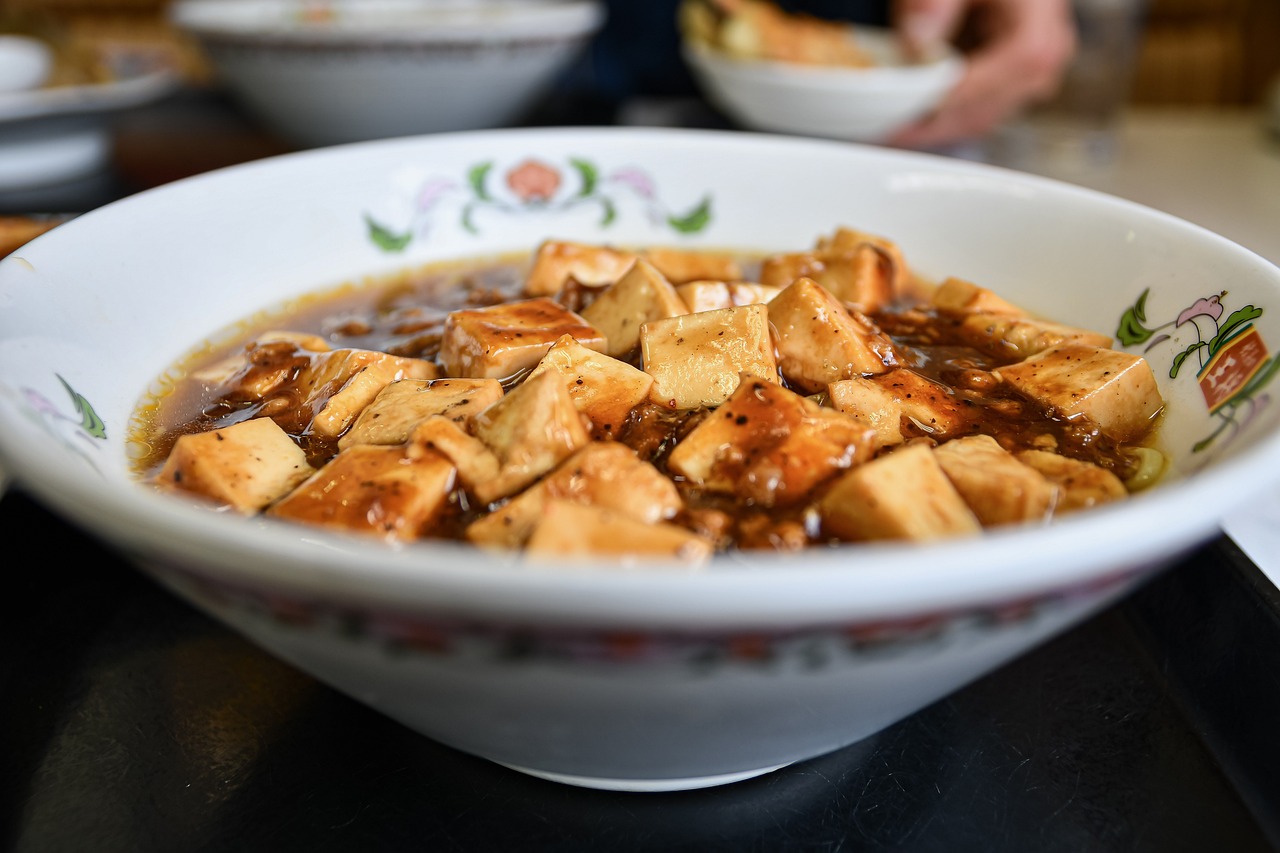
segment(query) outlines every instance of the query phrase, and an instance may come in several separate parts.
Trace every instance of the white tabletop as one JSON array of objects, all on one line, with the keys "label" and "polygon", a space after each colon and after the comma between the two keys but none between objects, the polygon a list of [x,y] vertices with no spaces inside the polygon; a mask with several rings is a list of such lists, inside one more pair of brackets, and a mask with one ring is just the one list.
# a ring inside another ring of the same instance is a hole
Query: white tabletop
[{"label": "white tabletop", "polygon": [[[1268,129],[1263,116],[1256,112],[1239,110],[1140,109],[1132,111],[1120,125],[1115,159],[1106,167],[1055,174],[1051,166],[1029,169],[1148,205],[1209,229],[1280,265],[1280,141]],[[1272,500],[1229,519],[1224,530],[1274,582],[1280,587],[1280,487]]]}]

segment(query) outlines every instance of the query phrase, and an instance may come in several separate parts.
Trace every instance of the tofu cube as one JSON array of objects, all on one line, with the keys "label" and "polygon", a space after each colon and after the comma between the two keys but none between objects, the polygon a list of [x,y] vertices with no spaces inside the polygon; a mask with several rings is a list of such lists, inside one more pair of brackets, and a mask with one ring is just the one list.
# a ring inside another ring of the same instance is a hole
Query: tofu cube
[{"label": "tofu cube", "polygon": [[621,277],[637,258],[635,253],[602,246],[559,240],[546,240],[535,251],[531,267],[524,284],[524,294],[530,297],[557,295],[570,278],[585,286],[601,287],[611,284]]},{"label": "tofu cube", "polygon": [[740,375],[745,373],[772,382],[779,381],[766,305],[756,304],[715,310],[648,322],[641,327],[641,349],[643,370],[655,379],[649,398],[658,405],[678,411],[722,404],[737,388]]},{"label": "tofu cube", "polygon": [[412,453],[404,446],[356,445],[340,452],[299,486],[267,510],[269,516],[376,537],[389,541],[410,541],[418,538],[433,525],[444,509],[455,479],[455,467],[441,455],[433,453]]},{"label": "tofu cube", "polygon": [[608,346],[605,336],[579,315],[564,308],[552,299],[543,297],[499,304],[477,309],[467,309],[451,312],[445,320],[438,360],[447,375],[458,377],[508,379],[537,364],[553,343],[564,335],[571,335],[583,345],[602,352]]},{"label": "tofu cube", "polygon": [[828,291],[811,278],[800,277],[767,304],[768,318],[774,330],[779,370],[789,384],[811,393],[819,392],[831,383],[854,376],[884,373],[897,363],[897,356],[892,342],[862,313],[849,311]]},{"label": "tofu cube", "polygon": [[569,501],[603,507],[647,525],[672,519],[685,505],[674,483],[650,463],[641,459],[627,446],[616,441],[591,442],[576,452],[545,477],[489,514],[472,523],[466,530],[466,537],[474,543],[490,547],[519,548],[525,543],[547,501]]},{"label": "tofu cube", "polygon": [[444,415],[433,415],[420,423],[413,429],[408,439],[408,454],[410,458],[429,452],[441,455],[453,464],[457,471],[458,480],[466,490],[474,494],[481,484],[491,481],[498,477],[501,467],[497,456],[479,439],[471,435],[457,422]]},{"label": "tofu cube", "polygon": [[640,255],[661,272],[669,282],[682,283],[702,279],[732,281],[742,279],[742,268],[733,255],[702,250],[687,250],[665,247],[650,247]]},{"label": "tofu cube", "polygon": [[1083,418],[1108,436],[1122,443],[1133,442],[1145,437],[1152,429],[1163,403],[1153,372],[1146,360],[1138,356],[1111,349],[1069,342],[1053,347],[1019,363],[998,369],[996,373],[1001,380],[1060,417],[1068,419]]},{"label": "tofu cube", "polygon": [[899,248],[892,241],[843,227],[830,237],[820,239],[811,251],[774,254],[762,260],[760,277],[761,283],[784,288],[800,277],[811,278],[827,289],[841,302],[856,304],[861,311],[874,312],[892,300],[909,283],[909,270]]},{"label": "tofu cube", "polygon": [[309,428],[316,436],[335,437],[342,435],[385,386],[400,379],[432,379],[437,377],[438,369],[434,363],[421,359],[405,358],[369,350],[341,349],[315,355],[309,366],[300,373],[296,381],[297,389],[304,402],[300,409],[314,413]]},{"label": "tofu cube", "polygon": [[935,448],[934,454],[944,472],[979,520],[985,526],[1049,520],[1056,504],[1059,488],[1038,471],[1019,460],[988,435],[974,435],[954,439]]},{"label": "tofu cube", "polygon": [[1049,451],[1037,450],[1018,451],[1015,455],[1018,460],[1033,468],[1060,488],[1059,496],[1054,513],[1064,514],[1128,498],[1128,492],[1123,483],[1114,473],[1087,461],[1068,458]]},{"label": "tofu cube", "polygon": [[559,376],[579,412],[589,420],[595,437],[613,437],[624,427],[632,409],[648,398],[654,380],[650,375],[623,361],[602,354],[583,346],[567,334],[556,342],[529,375],[528,379],[545,372],[551,372]]},{"label": "tofu cube", "polygon": [[259,417],[215,430],[185,435],[178,439],[155,480],[158,485],[199,495],[245,514],[254,514],[295,487],[312,473],[304,452],[284,430],[269,418]]},{"label": "tofu cube", "polygon": [[829,236],[819,238],[815,244],[815,250],[819,253],[844,253],[856,251],[865,246],[870,246],[882,253],[892,267],[891,284],[895,292],[901,292],[907,285],[912,275],[904,254],[898,244],[894,241],[879,235],[841,225]]},{"label": "tofu cube", "polygon": [[751,304],[766,303],[781,292],[781,288],[752,282],[728,281],[704,279],[676,285],[675,290],[691,313]]},{"label": "tofu cube", "polygon": [[414,427],[433,416],[440,415],[464,425],[477,413],[501,399],[503,392],[501,384],[495,379],[450,378],[431,380],[404,379],[393,382],[382,389],[374,399],[360,414],[352,426],[339,440],[339,448],[344,449],[355,444],[398,444],[407,440]]},{"label": "tofu cube", "polygon": [[525,549],[531,559],[540,562],[567,557],[608,557],[666,559],[694,565],[705,563],[712,555],[714,549],[711,543],[684,528],[668,523],[644,523],[605,507],[580,504],[568,501],[553,500],[546,503],[537,517]]},{"label": "tofu cube", "polygon": [[866,378],[865,381],[874,383],[892,395],[901,408],[903,419],[901,425],[904,436],[919,435],[939,441],[974,432],[974,411],[955,398],[950,389],[907,368],[896,368],[886,373]]},{"label": "tofu cube", "polygon": [[553,372],[546,372],[519,384],[493,405],[476,415],[473,422],[475,434],[497,455],[500,466],[498,476],[475,487],[476,496],[487,503],[518,492],[554,467],[590,440],[588,430],[561,378]]},{"label": "tofu cube", "polygon": [[975,311],[960,315],[957,321],[956,330],[960,338],[976,349],[1009,361],[1022,360],[1051,347],[1064,343],[1074,342],[1102,348],[1110,347],[1113,341],[1109,336],[1076,327],[1026,316],[1003,313]]},{"label": "tofu cube", "polygon": [[942,282],[933,293],[930,300],[932,305],[941,312],[952,314],[977,313],[1028,316],[1028,312],[1002,298],[990,290],[968,281],[954,277],[949,277]]},{"label": "tofu cube", "polygon": [[901,444],[905,439],[902,430],[903,407],[899,395],[873,381],[859,376],[851,379],[837,381],[828,386],[827,393],[831,407],[850,417],[857,422],[873,431],[873,444],[877,450]]},{"label": "tofu cube", "polygon": [[808,497],[813,489],[846,468],[869,459],[873,451],[873,432],[840,412],[822,406],[774,382],[745,375],[734,394],[675,445],[668,457],[667,468],[703,490],[730,495],[765,507],[794,504]]},{"label": "tofu cube", "polygon": [[221,385],[235,383],[246,399],[261,399],[289,377],[290,370],[263,371],[255,368],[255,353],[269,346],[292,352],[318,353],[330,351],[331,347],[324,338],[315,334],[278,330],[264,333],[250,343],[240,352],[193,372],[192,377],[208,385]]},{"label": "tofu cube", "polygon": [[824,529],[835,536],[849,541],[898,540],[922,541],[955,536],[971,536],[981,532],[980,523],[946,475],[932,450],[925,443],[907,444],[854,468],[839,477],[819,502],[819,510]]},{"label": "tofu cube", "polygon": [[615,283],[606,287],[581,313],[583,318],[607,337],[607,344],[603,352],[615,358],[625,358],[639,346],[640,326],[647,321],[673,317],[688,313],[688,309],[671,284],[655,267],[643,260],[637,260],[629,270]]}]

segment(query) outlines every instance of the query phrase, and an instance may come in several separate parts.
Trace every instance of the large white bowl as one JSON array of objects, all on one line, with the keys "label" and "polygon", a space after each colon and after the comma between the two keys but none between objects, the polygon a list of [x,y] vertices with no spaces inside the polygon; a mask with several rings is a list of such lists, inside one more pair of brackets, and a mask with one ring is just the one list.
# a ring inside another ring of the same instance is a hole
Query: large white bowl
[{"label": "large white bowl", "polygon": [[309,147],[422,133],[494,128],[520,121],[569,67],[604,23],[605,7],[598,0],[194,0],[177,0],[170,9],[174,24],[195,39],[212,64],[218,80],[258,119],[293,143]]},{"label": "large white bowl", "polygon": [[963,75],[964,61],[958,53],[947,49],[925,61],[908,61],[891,30],[862,26],[856,30],[859,44],[876,60],[874,66],[865,68],[828,67],[731,56],[689,39],[682,43],[682,56],[708,99],[739,125],[751,129],[874,143],[885,142],[896,130],[921,117],[938,104]]},{"label": "large white bowl", "polygon": [[[1280,269],[1246,250],[1184,221],[1094,192],[968,162],[826,141],[766,135],[645,129],[543,129],[441,135],[334,147],[264,160],[177,182],[89,212],[38,238],[0,263],[0,460],[20,487],[128,555],[160,582],[286,660],[441,743],[542,776],[591,786],[640,790],[688,788],[743,778],[855,742],[931,703],[1115,600],[1218,529],[1220,519],[1273,486],[1280,474],[1280,407],[1275,404],[1273,351],[1280,336]],[[1108,332],[1151,361],[1168,405],[1162,436],[1173,467],[1163,483],[1126,501],[1037,526],[929,545],[861,545],[791,554],[735,554],[697,571],[645,565],[624,569],[603,559],[575,568],[527,565],[462,546],[422,543],[402,548],[198,508],[134,480],[128,431],[135,407],[173,362],[245,315],[317,289],[438,260],[530,249],[547,236],[624,245],[665,244],[768,250],[807,246],[839,223],[891,237],[921,273],[966,277],[1049,317]],[[533,159],[562,177],[551,199],[524,197],[504,179]]]}]

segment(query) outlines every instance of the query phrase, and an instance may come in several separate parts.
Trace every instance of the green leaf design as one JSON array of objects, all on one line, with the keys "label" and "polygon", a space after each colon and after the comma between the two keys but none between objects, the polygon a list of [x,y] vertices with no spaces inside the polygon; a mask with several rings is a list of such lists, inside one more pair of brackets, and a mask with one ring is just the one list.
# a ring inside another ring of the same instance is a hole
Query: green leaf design
[{"label": "green leaf design", "polygon": [[695,233],[701,231],[711,222],[711,196],[706,196],[695,208],[682,217],[669,216],[666,221],[675,230],[682,233]]},{"label": "green leaf design", "polygon": [[1197,342],[1188,346],[1185,350],[1174,357],[1169,375],[1170,378],[1176,378],[1185,360],[1200,349],[1207,349],[1208,345],[1201,341]]},{"label": "green leaf design", "polygon": [[615,219],[617,214],[615,205],[610,199],[601,197],[602,215],[600,225],[606,227],[612,224]]},{"label": "green leaf design", "polygon": [[478,233],[478,229],[475,225],[472,217],[475,206],[469,203],[463,210],[460,219],[462,227],[468,232],[474,234]]},{"label": "green leaf design", "polygon": [[467,180],[477,198],[486,201],[493,200],[487,189],[486,184],[488,175],[492,169],[493,163],[489,161],[475,165],[468,171]]},{"label": "green leaf design", "polygon": [[1261,315],[1264,310],[1248,305],[1231,313],[1215,335],[1209,342],[1210,353],[1215,354],[1230,340],[1247,329],[1249,323]]},{"label": "green leaf design", "polygon": [[80,427],[88,434],[99,439],[106,439],[105,423],[98,415],[88,400],[73,389],[61,375],[55,374],[71,398],[77,413],[81,417]]},{"label": "green leaf design", "polygon": [[398,234],[376,221],[366,213],[365,219],[371,241],[382,250],[388,252],[398,252],[404,250],[413,237],[410,232],[406,232]]},{"label": "green leaf design", "polygon": [[587,197],[594,193],[598,184],[598,171],[594,165],[588,161],[580,159],[571,159],[570,164],[578,173],[581,180],[582,186],[578,194],[579,197]]},{"label": "green leaf design", "polygon": [[1145,303],[1149,292],[1149,288],[1142,292],[1135,304],[1122,314],[1116,336],[1124,345],[1132,345],[1144,343],[1152,337],[1155,331],[1145,327],[1146,316],[1145,311]]}]

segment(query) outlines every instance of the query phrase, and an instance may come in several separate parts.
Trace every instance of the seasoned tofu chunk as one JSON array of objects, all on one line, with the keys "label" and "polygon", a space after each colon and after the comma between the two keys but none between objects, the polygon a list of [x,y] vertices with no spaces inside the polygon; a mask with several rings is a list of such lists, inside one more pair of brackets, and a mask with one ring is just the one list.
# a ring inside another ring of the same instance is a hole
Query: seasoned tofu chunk
[{"label": "seasoned tofu chunk", "polygon": [[768,318],[774,330],[779,369],[789,384],[811,393],[821,391],[831,383],[854,376],[884,373],[898,362],[892,342],[862,312],[851,312],[827,290],[812,279],[801,276],[767,304]]},{"label": "seasoned tofu chunk", "polygon": [[965,342],[976,349],[1003,359],[1020,360],[1062,343],[1074,342],[1102,348],[1110,347],[1113,341],[1109,336],[1076,327],[1030,317],[1003,313],[974,311],[959,315],[956,321],[956,331]]},{"label": "seasoned tofu chunk", "polygon": [[1112,349],[1073,343],[1055,346],[1021,362],[997,370],[996,374],[1004,382],[1058,416],[1068,419],[1083,418],[1107,435],[1121,442],[1134,442],[1144,437],[1152,430],[1163,403],[1154,375],[1144,358]]},{"label": "seasoned tofu chunk", "polygon": [[332,350],[326,340],[319,335],[283,330],[273,330],[258,336],[240,352],[193,372],[192,377],[211,386],[236,384],[245,398],[261,399],[287,379],[291,371],[283,365],[277,370],[260,370],[254,369],[260,362],[272,360],[260,358],[260,352],[269,347],[291,354],[299,352],[310,353],[326,352]]},{"label": "seasoned tofu chunk", "polygon": [[1016,316],[1029,316],[1027,312],[999,296],[989,289],[980,286],[969,281],[950,276],[940,284],[931,296],[931,304],[941,312],[952,314],[977,313],[990,314],[1006,314]]},{"label": "seasoned tofu chunk", "polygon": [[305,403],[303,408],[314,412],[309,430],[318,436],[339,437],[387,384],[402,379],[433,379],[439,374],[435,363],[419,359],[405,358],[368,350],[342,349],[316,355],[308,366],[298,376],[297,387]]},{"label": "seasoned tofu chunk", "polygon": [[703,490],[730,495],[765,506],[793,504],[809,496],[812,490],[844,469],[870,458],[873,450],[873,432],[840,412],[824,407],[776,383],[744,374],[736,391],[722,406],[703,420],[673,448],[668,458],[668,468]]},{"label": "seasoned tofu chunk", "polygon": [[519,491],[547,472],[590,440],[588,429],[561,377],[549,371],[522,382],[495,404],[476,415],[473,422],[475,433],[498,457],[500,468],[496,478],[476,485],[475,494],[485,503],[491,502]]},{"label": "seasoned tofu chunk", "polygon": [[848,228],[842,228],[830,237],[821,238],[811,251],[773,254],[762,260],[760,283],[785,288],[801,276],[812,279],[828,290],[840,301],[854,304],[863,312],[874,312],[892,300],[906,285],[909,279],[909,270],[896,244],[881,238]]},{"label": "seasoned tofu chunk", "polygon": [[445,321],[439,356],[441,365],[448,376],[459,377],[507,379],[536,364],[556,340],[569,334],[583,345],[602,352],[608,346],[605,336],[579,315],[564,308],[550,298],[535,298],[499,304],[482,308],[458,310],[450,313]]},{"label": "seasoned tofu chunk", "polygon": [[650,375],[625,362],[602,354],[583,346],[567,334],[554,344],[530,374],[530,378],[544,372],[553,372],[561,378],[579,412],[591,422],[593,435],[597,437],[613,437],[623,428],[632,409],[648,398],[654,380]]},{"label": "seasoned tofu chunk", "polygon": [[643,369],[655,379],[649,396],[654,403],[671,409],[682,410],[718,405],[728,398],[738,386],[739,376],[745,373],[774,383],[779,379],[766,306],[757,304],[684,315],[645,323],[641,329],[641,349]]},{"label": "seasoned tofu chunk", "polygon": [[688,282],[675,287],[677,293],[683,301],[690,313],[768,302],[781,292],[781,288],[752,282],[744,282],[713,280],[706,279]]},{"label": "seasoned tofu chunk", "polygon": [[871,429],[874,434],[873,443],[876,449],[902,444],[905,438],[902,432],[903,406],[899,395],[875,382],[861,377],[831,383],[827,389],[828,399],[831,406],[862,425]]},{"label": "seasoned tofu chunk", "polygon": [[900,247],[895,241],[873,233],[841,225],[830,236],[820,237],[815,244],[815,250],[819,253],[835,253],[856,251],[864,246],[869,245],[880,251],[888,260],[892,267],[891,281],[895,292],[900,292],[908,283],[910,276],[910,268]]},{"label": "seasoned tofu chunk", "polygon": [[433,415],[420,423],[413,429],[407,440],[408,446],[407,455],[412,458],[425,453],[435,453],[444,457],[453,464],[457,471],[458,482],[474,495],[481,484],[495,480],[499,475],[501,468],[498,458],[481,440],[471,435],[456,421],[444,415]]},{"label": "seasoned tofu chunk", "polygon": [[269,418],[260,417],[215,430],[184,435],[178,439],[155,480],[158,485],[199,495],[245,514],[254,514],[292,489],[312,473],[304,452],[282,428]]},{"label": "seasoned tofu chunk", "polygon": [[493,547],[520,548],[526,541],[544,505],[551,500],[568,501],[604,507],[643,524],[653,524],[671,519],[685,506],[675,484],[650,463],[639,458],[631,448],[614,441],[596,441],[581,448],[545,477],[488,515],[472,523],[466,531],[467,538],[474,543]]},{"label": "seasoned tofu chunk", "polygon": [[904,419],[901,423],[904,437],[915,434],[941,440],[973,432],[975,412],[958,400],[948,388],[907,368],[896,368],[886,373],[862,379],[855,378],[848,381],[874,383],[892,395],[899,405]]},{"label": "seasoned tofu chunk", "polygon": [[989,526],[1020,522],[1047,521],[1054,509],[1058,494],[1058,487],[1035,469],[1020,461],[988,435],[975,435],[954,439],[935,448],[934,455],[949,479],[983,525]]},{"label": "seasoned tofu chunk", "polygon": [[667,280],[674,283],[682,283],[702,279],[732,281],[742,279],[742,267],[732,255],[704,250],[686,250],[667,247],[651,247],[641,252],[641,257],[658,269]]},{"label": "seasoned tofu chunk", "polygon": [[980,523],[942,469],[933,450],[922,442],[904,446],[853,468],[839,477],[820,501],[819,508],[824,529],[842,539],[853,541],[896,539],[920,541],[956,536],[969,536],[981,533]]},{"label": "seasoned tofu chunk", "polygon": [[625,358],[639,346],[640,327],[644,322],[672,317],[688,313],[688,309],[671,284],[654,266],[641,258],[615,283],[606,287],[589,306],[582,310],[582,317],[606,336],[607,344],[603,351],[614,358]]},{"label": "seasoned tofu chunk", "polygon": [[390,541],[408,541],[418,538],[438,517],[454,484],[455,468],[447,459],[436,453],[412,453],[404,446],[356,445],[341,452],[290,493],[266,510],[270,516],[356,533],[371,535]]},{"label": "seasoned tofu chunk", "polygon": [[1049,451],[1035,450],[1026,450],[1015,453],[1018,460],[1035,469],[1060,488],[1059,498],[1055,509],[1055,514],[1063,514],[1127,498],[1128,493],[1122,481],[1113,473],[1090,462],[1068,458]]},{"label": "seasoned tofu chunk", "polygon": [[[581,504],[570,501],[550,500],[544,505],[537,516],[525,550],[533,560],[543,562],[557,558],[599,556],[628,558],[669,559],[691,564],[700,564],[709,559],[714,550],[710,542],[679,526],[665,523],[645,523],[605,507]],[[646,562],[646,566],[653,567],[654,563]]]},{"label": "seasoned tofu chunk", "polygon": [[636,260],[636,253],[603,246],[560,240],[546,240],[536,248],[530,270],[524,284],[524,294],[530,297],[557,295],[571,278],[581,284],[591,287],[604,287],[618,280]]},{"label": "seasoned tofu chunk", "polygon": [[502,397],[504,391],[497,379],[450,378],[431,380],[404,379],[393,382],[382,389],[374,399],[360,414],[353,425],[339,440],[339,448],[344,449],[355,444],[398,444],[407,440],[414,427],[431,416],[441,415],[459,423],[468,423],[473,416]]}]

